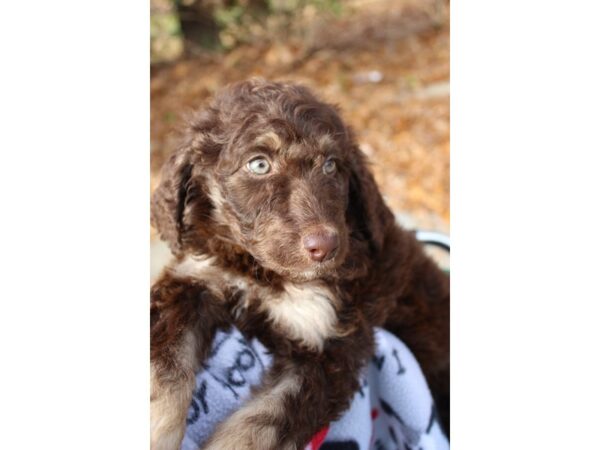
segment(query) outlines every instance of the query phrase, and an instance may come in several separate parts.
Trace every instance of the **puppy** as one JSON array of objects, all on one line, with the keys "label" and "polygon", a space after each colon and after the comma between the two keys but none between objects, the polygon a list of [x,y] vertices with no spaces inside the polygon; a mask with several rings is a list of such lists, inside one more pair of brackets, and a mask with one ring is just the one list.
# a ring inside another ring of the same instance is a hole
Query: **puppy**
[{"label": "puppy", "polygon": [[344,124],[335,108],[317,99],[307,88],[292,84],[253,80],[233,85],[219,93],[209,106],[192,118],[180,146],[163,168],[162,179],[152,198],[152,221],[176,257],[151,288],[151,444],[153,449],[179,449],[197,370],[206,358],[216,329],[237,326],[247,338],[257,337],[273,354],[273,365],[247,403],[221,424],[203,448],[210,450],[301,450],[316,432],[343,413],[359,385],[359,373],[374,353],[373,327],[383,327],[399,336],[411,349],[422,366],[447,428],[449,399],[449,279],[426,255],[412,234],[400,228],[382,198],[350,129]]}]

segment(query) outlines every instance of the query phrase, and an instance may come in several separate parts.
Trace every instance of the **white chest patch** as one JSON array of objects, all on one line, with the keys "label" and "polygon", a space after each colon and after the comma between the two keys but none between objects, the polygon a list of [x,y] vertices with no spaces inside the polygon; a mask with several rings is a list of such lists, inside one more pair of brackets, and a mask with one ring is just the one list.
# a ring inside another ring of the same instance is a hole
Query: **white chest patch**
[{"label": "white chest patch", "polygon": [[[288,283],[284,287],[283,292],[274,293],[270,288],[260,288],[255,292],[260,300],[261,307],[268,315],[273,324],[290,338],[299,341],[309,348],[322,351],[325,339],[337,335],[337,316],[335,306],[335,297],[329,289],[317,283],[304,283],[300,284]],[[218,292],[225,286],[234,286],[243,291],[251,289],[246,280],[233,274],[218,268],[214,264],[214,258],[196,257],[187,257],[170,268],[170,272],[177,277],[189,277],[204,280],[210,288]],[[239,306],[247,307],[246,302]]]},{"label": "white chest patch", "polygon": [[215,270],[213,264],[215,258],[207,257],[198,257],[188,256],[177,264],[171,267],[171,273],[179,277],[183,277],[200,278],[209,274]]},{"label": "white chest patch", "polygon": [[225,285],[234,286],[242,290],[248,290],[248,284],[244,279],[222,269],[214,265],[215,257],[208,257],[200,256],[196,257],[188,256],[170,269],[171,273],[178,277],[190,277],[205,281],[211,287],[217,289]]},{"label": "white chest patch", "polygon": [[333,302],[334,295],[327,289],[316,284],[287,284],[283,293],[270,298],[263,303],[271,320],[291,338],[299,340],[308,347],[321,351],[325,340],[336,334],[337,317]]}]

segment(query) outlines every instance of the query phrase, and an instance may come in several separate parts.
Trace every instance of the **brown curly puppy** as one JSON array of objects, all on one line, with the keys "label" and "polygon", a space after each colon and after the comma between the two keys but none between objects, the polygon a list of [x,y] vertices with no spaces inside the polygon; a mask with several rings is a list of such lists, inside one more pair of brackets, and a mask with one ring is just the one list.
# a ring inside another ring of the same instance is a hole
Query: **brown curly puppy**
[{"label": "brown curly puppy", "polygon": [[235,325],[249,338],[257,336],[273,354],[273,365],[249,401],[220,425],[204,448],[214,450],[266,450],[301,449],[319,429],[338,417],[348,406],[358,384],[359,373],[374,352],[373,326],[383,327],[397,334],[414,352],[423,369],[447,426],[449,371],[449,280],[426,255],[412,234],[400,228],[382,198],[349,128],[342,122],[335,108],[318,100],[308,89],[297,85],[253,80],[228,87],[191,120],[181,145],[163,168],[162,181],[152,199],[152,221],[177,256],[151,288],[151,437],[153,449],[179,449],[197,370],[207,355],[215,330]]}]

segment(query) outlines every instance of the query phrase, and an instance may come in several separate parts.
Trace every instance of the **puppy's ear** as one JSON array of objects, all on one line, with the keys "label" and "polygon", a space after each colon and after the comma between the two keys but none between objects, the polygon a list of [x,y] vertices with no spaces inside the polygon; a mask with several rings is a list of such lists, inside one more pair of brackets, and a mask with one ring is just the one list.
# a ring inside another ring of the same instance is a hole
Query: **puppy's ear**
[{"label": "puppy's ear", "polygon": [[215,166],[219,158],[222,145],[219,136],[220,123],[218,117],[218,108],[209,107],[189,117],[187,127],[182,137],[180,146],[164,165],[161,174],[161,182],[152,196],[151,209],[151,220],[163,239],[167,241],[173,253],[178,256],[185,251],[200,252],[204,250],[207,241],[212,235],[210,213],[213,207],[207,192],[206,174]]},{"label": "puppy's ear", "polygon": [[164,165],[161,172],[161,182],[152,195],[151,208],[151,222],[159,232],[162,239],[168,242],[172,252],[178,256],[182,250],[182,235],[184,224],[184,213],[188,191],[192,174],[192,165],[190,159],[190,150],[185,147],[175,152]]},{"label": "puppy's ear", "polygon": [[367,241],[372,252],[378,253],[382,248],[388,228],[394,224],[394,217],[390,209],[386,206],[374,179],[369,169],[367,160],[357,145],[353,144],[351,152],[351,170],[349,184],[349,200],[347,212],[347,218],[353,237]]}]

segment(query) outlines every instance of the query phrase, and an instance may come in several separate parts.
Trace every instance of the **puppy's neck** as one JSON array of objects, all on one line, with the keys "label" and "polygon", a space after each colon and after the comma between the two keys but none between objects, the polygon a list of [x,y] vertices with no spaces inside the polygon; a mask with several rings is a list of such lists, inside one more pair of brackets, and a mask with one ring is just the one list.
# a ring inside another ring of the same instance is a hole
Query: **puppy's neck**
[{"label": "puppy's neck", "polygon": [[281,337],[290,340],[283,346],[296,345],[312,351],[321,352],[328,338],[344,335],[344,329],[339,325],[338,312],[341,307],[341,302],[337,295],[337,291],[321,281],[300,282],[282,281],[280,286],[262,285],[248,272],[241,274],[219,265],[215,256],[198,255],[184,257],[173,262],[167,269],[170,276],[185,280],[192,280],[196,283],[201,282],[216,298],[220,298],[231,315],[231,320],[241,331],[264,339],[273,346]]},{"label": "puppy's neck", "polygon": [[253,281],[260,285],[267,285],[276,289],[281,289],[285,281],[282,276],[271,270],[265,268],[249,253],[239,246],[219,239],[212,239],[208,242],[206,256],[213,258],[213,265],[227,271],[243,276],[251,276]]}]

